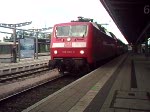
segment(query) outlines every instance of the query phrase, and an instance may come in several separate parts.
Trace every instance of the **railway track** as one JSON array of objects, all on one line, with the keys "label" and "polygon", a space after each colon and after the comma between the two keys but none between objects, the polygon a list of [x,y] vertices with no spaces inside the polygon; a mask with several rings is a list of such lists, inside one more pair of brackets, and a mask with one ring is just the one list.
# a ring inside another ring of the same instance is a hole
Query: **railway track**
[{"label": "railway track", "polygon": [[[18,95],[22,93],[26,92],[39,86],[41,86],[49,82],[57,79],[58,78],[62,77],[64,75],[61,75],[51,78],[51,80],[48,80],[38,84],[31,86],[26,89],[24,89],[20,91],[10,95],[6,97],[0,99],[0,103],[4,101],[9,99],[10,98]],[[52,71],[51,70],[51,72],[52,72]],[[28,75],[29,75],[29,74],[28,73]]]},{"label": "railway track", "polygon": [[[46,97],[50,95],[67,85],[81,77],[81,75],[75,75],[67,74],[69,75],[63,74],[65,75],[60,75],[58,72],[57,70],[52,70],[47,74],[51,75],[53,73],[51,72],[57,71],[57,73],[58,75],[52,78],[31,86],[18,92],[13,93],[6,97],[0,98],[0,108],[1,112],[19,112],[25,109],[39,101]],[[16,76],[12,76],[13,78],[18,77]],[[38,73],[39,73],[39,71],[35,71]],[[26,74],[24,74],[26,77],[27,72]],[[104,64],[103,62],[102,66]],[[30,72],[29,70],[28,72]]]},{"label": "railway track", "polygon": [[[25,109],[31,105],[32,105],[37,102],[51,94],[57,91],[68,84],[69,84],[74,81],[78,79],[79,78],[80,78],[79,76],[73,77],[75,76],[67,75],[59,75],[57,76],[50,79],[52,80],[48,80],[38,84],[26,89],[21,91],[0,99],[0,108],[1,112],[19,112],[23,110],[24,109]],[[53,72],[53,71],[54,70],[50,71]]]},{"label": "railway track", "polygon": [[32,75],[36,75],[38,72],[38,74],[42,72],[50,70],[45,66],[43,66],[41,67],[32,69],[23,71],[16,72],[14,73],[10,73],[3,75],[0,76],[0,83],[4,83],[9,81],[10,82],[15,81],[13,80],[17,80],[27,77],[31,77]]}]

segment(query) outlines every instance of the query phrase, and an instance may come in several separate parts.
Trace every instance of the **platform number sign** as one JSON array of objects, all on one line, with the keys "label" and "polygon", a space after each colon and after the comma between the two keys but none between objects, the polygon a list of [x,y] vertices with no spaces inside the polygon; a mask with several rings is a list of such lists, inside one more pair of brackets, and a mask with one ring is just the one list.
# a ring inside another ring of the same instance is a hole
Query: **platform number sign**
[{"label": "platform number sign", "polygon": [[144,8],[144,14],[150,14],[150,5],[145,5]]}]

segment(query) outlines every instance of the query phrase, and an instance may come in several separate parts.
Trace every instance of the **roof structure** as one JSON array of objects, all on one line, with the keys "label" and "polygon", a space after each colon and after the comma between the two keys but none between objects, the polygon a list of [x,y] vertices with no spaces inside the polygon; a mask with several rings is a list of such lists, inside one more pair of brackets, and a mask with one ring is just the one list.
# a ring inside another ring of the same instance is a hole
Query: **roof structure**
[{"label": "roof structure", "polygon": [[100,0],[100,1],[108,12],[120,30],[128,42],[128,43],[137,44],[142,43],[148,37],[150,37],[150,0]]}]

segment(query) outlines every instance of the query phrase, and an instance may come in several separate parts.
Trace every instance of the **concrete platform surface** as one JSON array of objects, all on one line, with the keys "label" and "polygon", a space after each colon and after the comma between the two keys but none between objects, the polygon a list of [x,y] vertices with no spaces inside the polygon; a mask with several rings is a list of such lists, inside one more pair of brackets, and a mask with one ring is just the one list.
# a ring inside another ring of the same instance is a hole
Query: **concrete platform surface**
[{"label": "concrete platform surface", "polygon": [[118,75],[102,107],[100,110],[100,112],[150,112],[150,58],[146,57],[143,55],[135,54],[137,55],[129,55],[128,59],[125,62],[122,69]]}]

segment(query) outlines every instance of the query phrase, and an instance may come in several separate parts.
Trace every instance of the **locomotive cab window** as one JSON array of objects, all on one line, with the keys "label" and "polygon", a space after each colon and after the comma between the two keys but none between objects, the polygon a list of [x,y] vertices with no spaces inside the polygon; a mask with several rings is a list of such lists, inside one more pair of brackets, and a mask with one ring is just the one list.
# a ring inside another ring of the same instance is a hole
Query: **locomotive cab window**
[{"label": "locomotive cab window", "polygon": [[86,36],[87,28],[87,26],[85,25],[79,25],[75,26],[71,26],[71,35],[69,36],[78,37],[82,37]]},{"label": "locomotive cab window", "polygon": [[87,34],[87,25],[76,25],[72,26],[60,26],[56,28],[56,36],[59,37],[85,37]]},{"label": "locomotive cab window", "polygon": [[58,37],[62,36],[65,37],[63,36],[68,37],[69,36],[69,32],[70,26],[60,26],[62,27],[57,27],[56,30],[56,36]]}]

